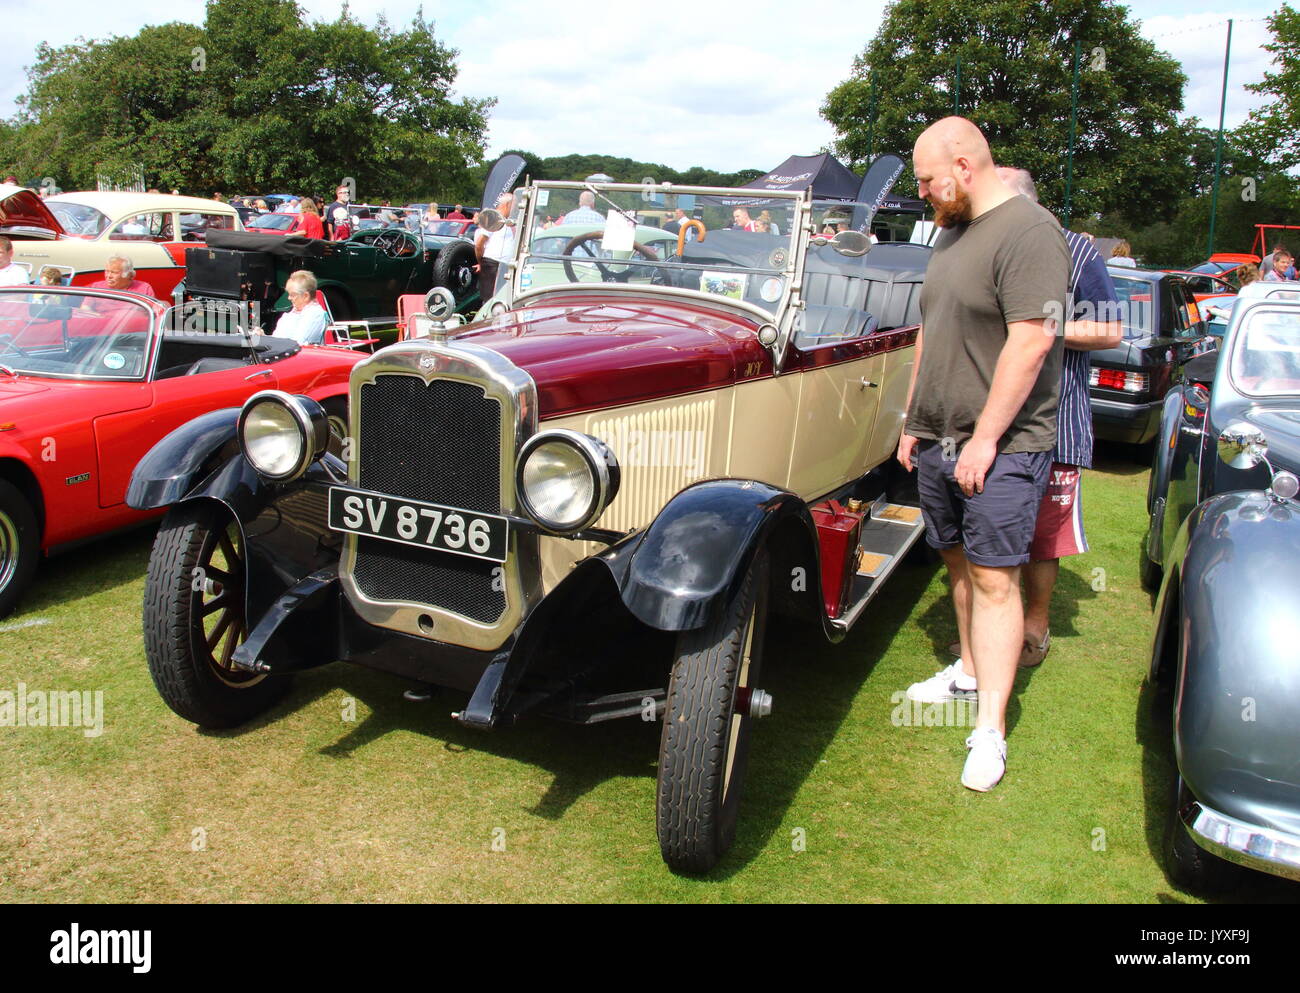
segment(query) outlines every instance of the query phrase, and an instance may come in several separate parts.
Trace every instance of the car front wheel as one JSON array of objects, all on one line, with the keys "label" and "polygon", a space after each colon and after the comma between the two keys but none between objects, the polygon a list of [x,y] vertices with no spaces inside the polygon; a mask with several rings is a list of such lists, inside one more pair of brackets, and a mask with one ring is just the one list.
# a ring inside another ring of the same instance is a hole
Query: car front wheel
[{"label": "car front wheel", "polygon": [[205,501],[173,507],[162,520],[149,560],[143,615],[146,654],[150,673],[162,698],[177,715],[204,728],[225,728],[240,725],[273,705],[288,688],[288,679],[246,672],[232,665],[232,653],[248,636],[245,608],[245,559],[242,532],[224,507],[212,502]]},{"label": "car front wheel", "polygon": [[761,671],[768,602],[767,554],[759,551],[735,597],[715,621],[698,630],[683,632],[678,639],[677,656],[668,688],[661,742],[656,805],[657,832],[664,860],[674,871],[696,873],[709,871],[733,843],[749,749],[751,725],[756,706],[762,708],[762,691],[754,688]]},{"label": "car front wheel", "polygon": [[19,597],[30,582],[36,570],[40,551],[39,527],[35,514],[23,493],[7,480],[0,479],[0,618],[7,616],[13,609]]}]

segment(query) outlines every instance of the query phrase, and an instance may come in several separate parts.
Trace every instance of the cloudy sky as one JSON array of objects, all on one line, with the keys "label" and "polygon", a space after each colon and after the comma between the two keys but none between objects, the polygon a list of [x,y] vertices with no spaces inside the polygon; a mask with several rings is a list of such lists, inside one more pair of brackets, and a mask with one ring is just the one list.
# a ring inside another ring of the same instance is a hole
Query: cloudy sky
[{"label": "cloudy sky", "polygon": [[[430,3],[423,4],[441,39],[461,52],[458,93],[499,98],[490,120],[489,152],[522,147],[540,154],[606,153],[683,168],[696,165],[727,171],[748,167],[770,168],[789,154],[811,154],[835,137],[817,111],[827,92],[849,75],[852,62],[878,28],[884,2],[805,0],[795,4],[762,1],[740,7],[717,0],[663,0],[623,5],[585,0],[482,0],[478,3]],[[0,117],[15,113],[14,100],[26,90],[25,68],[41,39],[58,46],[77,39],[132,34],[145,24],[161,22],[157,0],[60,0],[57,20],[44,5],[29,4],[5,14],[8,55],[0,69]],[[1184,111],[1217,125],[1227,16],[1223,0],[1134,0],[1129,5],[1144,34],[1180,61],[1188,77]],[[1239,124],[1258,100],[1243,85],[1260,79],[1269,64],[1264,3],[1234,21],[1227,126]],[[395,27],[409,23],[419,0],[352,0],[352,15],[370,25],[381,11]],[[171,0],[165,7],[172,19],[201,23],[203,0]],[[341,0],[304,0],[310,19],[332,20],[342,8]]]}]

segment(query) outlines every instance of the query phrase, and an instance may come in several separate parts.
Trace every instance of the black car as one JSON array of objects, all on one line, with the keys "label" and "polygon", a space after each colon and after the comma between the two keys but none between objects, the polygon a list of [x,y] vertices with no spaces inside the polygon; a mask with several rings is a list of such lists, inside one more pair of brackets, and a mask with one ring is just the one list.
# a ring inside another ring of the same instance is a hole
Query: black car
[{"label": "black car", "polygon": [[1109,270],[1120,302],[1124,341],[1112,348],[1091,353],[1090,396],[1096,438],[1142,445],[1156,437],[1164,397],[1178,377],[1183,365],[1192,357],[1214,346],[1190,288],[1181,276],[1169,273],[1111,266]]}]

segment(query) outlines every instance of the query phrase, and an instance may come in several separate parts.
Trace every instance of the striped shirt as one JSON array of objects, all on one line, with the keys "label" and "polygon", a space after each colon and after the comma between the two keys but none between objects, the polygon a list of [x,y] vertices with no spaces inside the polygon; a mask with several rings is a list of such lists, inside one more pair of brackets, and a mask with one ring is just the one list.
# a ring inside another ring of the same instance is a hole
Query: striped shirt
[{"label": "striped shirt", "polygon": [[[1055,462],[1091,469],[1094,439],[1089,390],[1090,352],[1065,347],[1062,359],[1062,382],[1058,411],[1056,447],[1052,456]],[[1105,305],[1117,303],[1114,285],[1099,254],[1087,238],[1068,230],[1062,230],[1072,257],[1069,285],[1071,320],[1095,320],[1106,315]]]}]

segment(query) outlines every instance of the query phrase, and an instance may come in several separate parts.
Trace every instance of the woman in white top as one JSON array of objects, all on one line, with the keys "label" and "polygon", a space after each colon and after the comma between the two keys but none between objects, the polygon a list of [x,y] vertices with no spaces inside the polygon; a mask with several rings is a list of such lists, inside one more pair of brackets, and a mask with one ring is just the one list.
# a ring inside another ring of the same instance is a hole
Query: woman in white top
[{"label": "woman in white top", "polygon": [[1131,245],[1125,240],[1120,240],[1112,249],[1111,257],[1108,261],[1108,265],[1136,268],[1136,262],[1131,256]]},{"label": "woman in white top", "polygon": [[481,304],[485,304],[494,294],[500,265],[512,257],[515,245],[515,234],[513,225],[508,222],[513,206],[513,194],[507,193],[499,198],[496,208],[504,222],[496,231],[488,232],[480,227],[474,246],[479,259],[479,291]]}]

